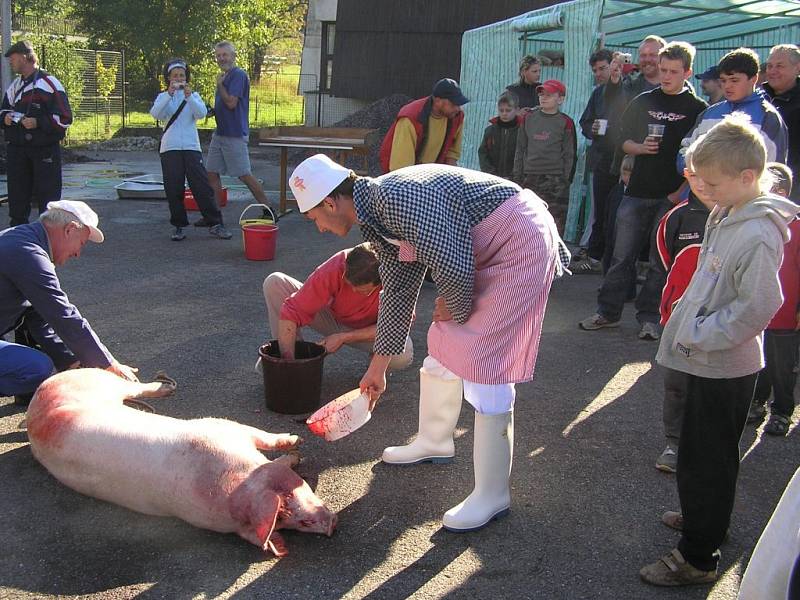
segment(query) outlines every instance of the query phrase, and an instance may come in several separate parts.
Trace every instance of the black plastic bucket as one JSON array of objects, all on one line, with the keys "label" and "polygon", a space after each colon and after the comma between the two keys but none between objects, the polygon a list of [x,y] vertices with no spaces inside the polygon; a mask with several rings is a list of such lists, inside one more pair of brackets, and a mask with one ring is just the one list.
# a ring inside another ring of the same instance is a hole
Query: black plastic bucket
[{"label": "black plastic bucket", "polygon": [[277,340],[272,340],[259,348],[263,372],[265,401],[267,409],[284,414],[301,414],[313,412],[321,405],[321,388],[325,350],[322,345],[298,340],[295,345],[295,359],[281,359]]}]

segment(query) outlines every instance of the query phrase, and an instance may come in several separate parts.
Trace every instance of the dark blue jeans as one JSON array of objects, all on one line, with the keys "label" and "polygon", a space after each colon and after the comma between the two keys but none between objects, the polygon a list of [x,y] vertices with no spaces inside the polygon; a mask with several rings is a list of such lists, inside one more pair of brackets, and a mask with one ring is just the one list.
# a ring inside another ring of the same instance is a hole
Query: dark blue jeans
[{"label": "dark blue jeans", "polygon": [[18,344],[7,342],[0,338],[0,396],[11,396],[33,393],[39,385],[54,372],[54,366],[52,360],[44,353],[32,348]]},{"label": "dark blue jeans", "polygon": [[[671,205],[665,198],[640,198],[624,195],[617,211],[612,259],[598,295],[598,313],[610,321],[620,320],[626,298],[636,280],[636,261],[642,250],[653,237],[658,222]],[[659,305],[661,294],[665,281],[655,270],[650,269],[647,279],[639,293],[636,301],[637,319],[640,323],[649,322],[656,323],[660,322]]]},{"label": "dark blue jeans", "polygon": [[187,181],[202,215],[210,225],[222,224],[222,215],[216,202],[213,190],[208,180],[208,176],[204,166],[201,152],[190,150],[172,150],[160,154],[165,189],[170,211],[170,223],[176,227],[188,227],[188,219],[184,204],[185,181]]}]

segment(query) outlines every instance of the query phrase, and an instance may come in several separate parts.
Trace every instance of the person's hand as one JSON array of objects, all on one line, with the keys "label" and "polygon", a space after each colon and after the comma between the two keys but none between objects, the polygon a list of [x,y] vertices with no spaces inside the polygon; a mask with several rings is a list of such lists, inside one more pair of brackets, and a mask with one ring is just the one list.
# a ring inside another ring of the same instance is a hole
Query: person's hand
[{"label": "person's hand", "polygon": [[346,344],[347,339],[347,335],[344,333],[336,333],[326,337],[321,341],[321,345],[325,348],[327,353],[333,353],[340,349],[342,345]]},{"label": "person's hand", "polygon": [[122,364],[115,360],[106,369],[106,370],[120,377],[129,381],[135,382],[139,382],[137,375],[138,369]]},{"label": "person's hand", "polygon": [[385,375],[390,357],[381,355],[374,355],[366,372],[362,378],[359,385],[361,392],[365,394],[369,397],[369,410],[372,412],[380,396],[386,390],[386,379]]},{"label": "person's hand", "polygon": [[216,82],[217,86],[219,86],[223,84],[227,72],[222,72],[217,75]]},{"label": "person's hand", "polygon": [[622,77],[622,70],[623,68],[622,63],[618,58],[613,58],[610,64],[610,81],[615,84],[617,84],[621,81]]},{"label": "person's hand", "polygon": [[189,84],[185,84],[183,90],[185,98],[188,98],[192,93],[192,91]]},{"label": "person's hand", "polygon": [[446,305],[444,297],[438,296],[435,301],[435,305],[433,313],[433,321],[447,321],[452,320],[452,315]]},{"label": "person's hand", "polygon": [[21,121],[22,126],[27,129],[33,129],[37,127],[37,119],[33,117],[23,117]]},{"label": "person's hand", "polygon": [[649,155],[653,155],[658,153],[660,145],[658,141],[653,138],[648,136],[640,146],[641,154]]},{"label": "person's hand", "polygon": [[6,126],[10,126],[13,123],[12,114],[11,112],[7,112],[4,118],[4,122]]}]

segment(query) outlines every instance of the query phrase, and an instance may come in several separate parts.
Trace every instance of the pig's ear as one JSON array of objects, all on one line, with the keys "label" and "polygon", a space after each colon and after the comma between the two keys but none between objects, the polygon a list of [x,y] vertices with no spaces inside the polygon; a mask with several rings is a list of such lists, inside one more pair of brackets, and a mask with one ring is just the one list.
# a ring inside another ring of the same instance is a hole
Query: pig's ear
[{"label": "pig's ear", "polygon": [[252,515],[252,523],[255,529],[256,535],[261,546],[265,552],[272,552],[276,557],[285,556],[288,552],[284,543],[280,535],[275,532],[275,528],[279,513],[282,507],[282,500],[276,493],[267,493],[259,504],[257,513]]}]

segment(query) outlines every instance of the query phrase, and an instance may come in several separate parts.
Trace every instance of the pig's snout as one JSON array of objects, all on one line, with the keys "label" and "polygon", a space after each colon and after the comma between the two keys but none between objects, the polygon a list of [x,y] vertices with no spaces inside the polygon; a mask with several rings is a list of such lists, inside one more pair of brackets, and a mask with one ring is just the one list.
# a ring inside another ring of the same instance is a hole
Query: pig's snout
[{"label": "pig's snout", "polygon": [[333,534],[338,522],[338,517],[334,512],[323,506],[307,518],[301,519],[297,522],[296,527],[298,531],[313,533],[323,534],[330,538]]}]

